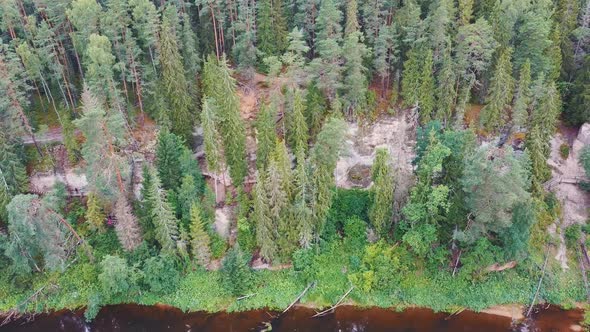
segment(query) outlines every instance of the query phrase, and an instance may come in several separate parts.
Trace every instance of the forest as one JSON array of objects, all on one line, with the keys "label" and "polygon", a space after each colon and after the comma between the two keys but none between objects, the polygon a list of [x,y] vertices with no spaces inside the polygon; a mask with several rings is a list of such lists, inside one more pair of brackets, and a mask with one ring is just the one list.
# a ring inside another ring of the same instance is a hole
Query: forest
[{"label": "forest", "polygon": [[[565,188],[590,205],[590,137],[580,138],[590,117],[590,0],[0,0],[0,313],[14,315],[84,307],[87,320],[93,320],[102,306],[119,303],[168,304],[186,311],[232,311],[258,308],[285,309],[307,287],[301,302],[314,307],[330,307],[345,295],[355,305],[403,308],[411,305],[452,312],[465,308],[480,310],[496,305],[550,303],[568,308],[588,303],[587,206],[559,193]],[[405,124],[409,130],[382,134],[411,137],[412,145],[372,144],[361,172],[346,175],[367,185],[341,186],[337,170],[350,153],[352,127],[360,136],[386,121]],[[560,171],[561,164],[582,170],[580,174]]]}]

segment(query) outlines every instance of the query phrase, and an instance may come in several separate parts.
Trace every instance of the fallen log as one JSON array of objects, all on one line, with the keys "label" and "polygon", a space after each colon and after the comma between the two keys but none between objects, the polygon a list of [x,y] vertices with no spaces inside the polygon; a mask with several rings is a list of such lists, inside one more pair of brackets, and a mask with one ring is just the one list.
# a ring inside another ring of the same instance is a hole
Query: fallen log
[{"label": "fallen log", "polygon": [[517,262],[515,261],[511,261],[501,265],[498,263],[493,264],[485,268],[485,271],[488,272],[498,272],[503,271],[507,269],[510,269],[514,268],[517,264]]},{"label": "fallen log", "polygon": [[306,287],[302,293],[281,313],[281,315],[285,313],[299,301],[307,292],[311,287],[315,285],[315,281],[314,281]]},{"label": "fallen log", "polygon": [[252,297],[258,294],[256,293],[252,293],[254,294],[245,295],[237,298],[236,301],[238,301]]},{"label": "fallen log", "polygon": [[337,302],[335,305],[321,312],[315,314],[312,318],[320,317],[325,315],[331,312],[338,307],[347,296],[351,293],[354,288],[354,286],[352,286]]},{"label": "fallen log", "polygon": [[537,298],[539,294],[542,283],[547,265],[549,256],[549,251],[547,250],[545,259],[542,270],[541,276],[539,280],[535,294],[527,312],[526,317],[529,317],[531,313]]}]

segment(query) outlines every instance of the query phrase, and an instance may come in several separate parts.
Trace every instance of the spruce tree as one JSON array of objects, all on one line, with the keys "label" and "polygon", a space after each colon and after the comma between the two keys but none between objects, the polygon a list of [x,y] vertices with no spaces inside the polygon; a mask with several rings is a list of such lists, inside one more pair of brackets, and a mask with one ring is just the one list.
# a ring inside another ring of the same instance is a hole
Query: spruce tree
[{"label": "spruce tree", "polygon": [[159,178],[155,171],[151,170],[152,185],[150,189],[150,193],[152,208],[151,213],[152,221],[154,224],[154,237],[158,242],[163,252],[170,254],[176,253],[176,243],[179,238],[178,222],[171,206],[167,199],[166,193],[161,186]]},{"label": "spruce tree", "polygon": [[[344,109],[349,116],[353,114],[357,115],[363,112],[366,105],[366,96],[368,89],[368,83],[366,75],[367,68],[362,64],[370,52],[365,45],[363,36],[360,31],[354,30],[346,35],[342,49],[344,61],[344,80],[343,84],[344,94]],[[352,4],[356,0],[351,0]],[[353,16],[353,13],[348,14]],[[353,26],[355,24],[349,23]]]},{"label": "spruce tree", "polygon": [[531,81],[531,72],[530,61],[526,61],[520,70],[520,76],[517,89],[513,108],[512,117],[514,125],[520,130],[524,129],[526,127],[528,120],[528,112],[532,101],[531,88],[530,89]]},{"label": "spruce tree", "polygon": [[268,199],[265,186],[266,180],[266,176],[265,172],[259,172],[257,177],[253,195],[253,211],[252,218],[256,226],[256,240],[257,244],[260,249],[260,255],[268,260],[272,259],[276,254],[278,249],[276,243],[277,235],[277,230],[271,218],[268,203]]},{"label": "spruce tree", "polygon": [[421,82],[420,61],[419,56],[419,52],[414,49],[409,51],[407,56],[408,58],[404,63],[404,67],[402,79],[402,89],[401,93],[403,100],[403,104],[407,107],[416,106],[419,102],[419,94]]},{"label": "spruce tree", "polygon": [[201,266],[206,267],[209,263],[211,258],[210,247],[210,239],[203,222],[200,209],[197,203],[193,203],[190,209],[191,222],[190,227],[190,243],[192,256]]},{"label": "spruce tree", "polygon": [[317,38],[316,47],[319,57],[313,60],[312,65],[313,74],[317,81],[318,86],[324,93],[330,102],[335,102],[337,90],[341,88],[342,64],[342,51],[341,47],[342,35],[342,28],[340,22],[343,15],[333,0],[325,0],[321,2],[316,27]]},{"label": "spruce tree", "polygon": [[243,183],[244,178],[247,174],[247,166],[245,141],[246,141],[244,124],[240,115],[238,98],[236,94],[236,83],[225,57],[223,57],[218,61],[214,56],[209,56],[204,66],[203,77],[204,92],[205,98],[209,97],[215,102],[218,127],[218,132],[222,138],[224,154],[226,162],[229,167],[229,172],[234,186],[238,186]]},{"label": "spruce tree", "polygon": [[228,252],[223,261],[221,270],[223,286],[233,295],[238,296],[243,295],[248,289],[252,281],[252,272],[248,264],[248,259],[240,248],[238,244],[235,244]]},{"label": "spruce tree", "polygon": [[6,138],[4,133],[0,133],[0,220],[5,221],[7,220],[7,216],[6,207],[13,197],[18,194],[23,192],[27,189],[28,179],[24,163],[18,155],[17,145]]},{"label": "spruce tree", "polygon": [[236,29],[240,32],[236,39],[236,43],[232,50],[235,59],[238,65],[238,72],[244,77],[249,80],[253,79],[255,74],[255,69],[257,62],[258,48],[256,47],[257,41],[256,35],[257,31],[255,23],[256,13],[255,2],[251,0],[244,0],[239,1],[238,12],[238,21],[236,24]]},{"label": "spruce tree", "polygon": [[204,98],[201,115],[201,124],[203,128],[203,142],[206,162],[208,170],[216,176],[214,176],[215,188],[215,195],[218,195],[217,188],[218,174],[225,169],[225,163],[222,154],[223,150],[221,146],[222,140],[217,128],[218,126],[216,116],[217,111],[215,108],[215,101],[210,98]]},{"label": "spruce tree", "polygon": [[435,118],[445,124],[451,121],[454,108],[454,104],[457,97],[456,85],[457,79],[454,69],[454,64],[451,55],[451,48],[450,46],[445,50],[442,62],[442,66],[437,78],[437,85],[436,92],[438,103],[437,112]]},{"label": "spruce tree", "polygon": [[275,124],[276,120],[275,115],[275,108],[270,105],[262,104],[256,120],[256,138],[257,144],[256,161],[257,169],[260,171],[265,171],[271,153],[274,149],[276,142],[276,137]]},{"label": "spruce tree", "polygon": [[432,51],[427,50],[425,56],[424,62],[422,66],[422,71],[420,79],[420,84],[418,90],[418,102],[420,109],[420,117],[422,123],[427,123],[432,119],[435,106],[435,88],[433,74],[433,58]]},{"label": "spruce tree", "polygon": [[94,231],[105,232],[104,222],[106,218],[105,214],[103,212],[100,200],[98,196],[93,193],[89,193],[87,200],[87,207],[85,217],[90,229]]},{"label": "spruce tree", "polygon": [[490,85],[488,98],[487,99],[487,104],[482,111],[481,118],[481,123],[487,131],[494,132],[504,125],[507,117],[506,110],[512,100],[513,95],[514,81],[512,75],[512,69],[511,58],[512,50],[509,48],[501,51],[494,72]]},{"label": "spruce tree", "polygon": [[175,190],[180,186],[183,175],[180,162],[184,147],[182,139],[178,136],[165,129],[159,132],[156,150],[156,163],[158,175],[161,180],[163,188],[167,190]]},{"label": "spruce tree", "polygon": [[371,222],[376,232],[381,236],[386,236],[390,229],[393,216],[393,203],[395,187],[394,171],[391,162],[389,154],[385,148],[378,148],[376,152],[375,160],[371,172],[373,183],[372,189],[373,201],[369,211]]},{"label": "spruce tree", "polygon": [[291,119],[289,123],[289,141],[292,151],[297,151],[300,149],[306,151],[308,147],[309,136],[309,132],[305,116],[306,110],[306,106],[302,91],[296,88],[293,92],[293,107]]},{"label": "spruce tree", "polygon": [[335,184],[334,171],[340,153],[342,149],[342,144],[347,127],[345,122],[341,119],[332,117],[328,120],[318,135],[316,143],[310,152],[311,176],[310,184],[312,193],[310,198],[313,221],[313,228],[314,240],[317,242],[324,228],[326,218],[332,202],[332,188]]},{"label": "spruce tree", "polygon": [[191,98],[189,94],[189,86],[186,80],[185,69],[183,63],[183,59],[179,51],[178,37],[176,33],[176,27],[172,17],[176,17],[176,7],[170,4],[166,9],[162,19],[159,43],[159,57],[161,72],[161,87],[168,106],[167,114],[161,114],[160,116],[168,119],[172,126],[170,130],[190,143],[193,129],[193,118],[191,115]]}]

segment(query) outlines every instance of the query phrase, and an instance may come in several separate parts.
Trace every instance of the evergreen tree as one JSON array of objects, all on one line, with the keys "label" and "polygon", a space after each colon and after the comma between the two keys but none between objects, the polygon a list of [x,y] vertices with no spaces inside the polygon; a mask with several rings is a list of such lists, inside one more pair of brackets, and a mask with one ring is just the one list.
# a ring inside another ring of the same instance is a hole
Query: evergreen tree
[{"label": "evergreen tree", "polygon": [[251,0],[243,0],[239,2],[238,11],[238,22],[236,25],[236,29],[241,32],[236,39],[236,43],[232,50],[238,66],[238,72],[247,79],[250,80],[255,76],[255,67],[257,63],[257,56],[258,50],[256,46],[257,42],[256,36],[257,30],[255,24],[256,13],[255,8],[255,2]]},{"label": "evergreen tree", "polygon": [[120,194],[115,204],[114,213],[117,220],[115,226],[115,230],[120,243],[123,248],[128,251],[134,250],[142,242],[141,231],[136,217],[132,213],[130,205],[124,195]]},{"label": "evergreen tree", "polygon": [[[344,79],[343,83],[344,95],[344,109],[348,115],[354,114],[358,114],[363,111],[366,106],[366,96],[368,89],[368,84],[366,76],[367,68],[363,65],[364,59],[368,56],[369,52],[364,43],[363,36],[361,32],[357,30],[353,30],[346,35],[342,49],[344,61]],[[348,14],[353,16],[356,23],[356,12]],[[349,25],[355,26],[354,22]],[[353,0],[349,4],[356,2]]]},{"label": "evergreen tree", "polygon": [[106,218],[105,214],[103,212],[100,200],[97,195],[93,193],[89,193],[87,200],[87,208],[85,216],[91,230],[96,231],[103,232],[105,231],[104,222]]},{"label": "evergreen tree", "polygon": [[384,93],[389,86],[390,76],[394,68],[394,66],[399,60],[399,45],[397,29],[397,25],[394,24],[386,26],[380,28],[373,50],[374,55],[373,66],[381,80],[381,88]]},{"label": "evergreen tree", "polygon": [[492,147],[481,146],[473,154],[466,156],[464,174],[461,181],[466,195],[466,203],[475,217],[474,221],[468,229],[461,233],[461,238],[469,243],[473,242],[481,236],[491,232],[498,233],[507,229],[512,224],[512,211],[516,205],[527,202],[530,196],[527,191],[530,184],[529,180],[528,159],[525,154],[522,158],[517,158],[511,148],[506,148],[502,151]]},{"label": "evergreen tree", "polygon": [[474,0],[460,0],[458,1],[459,19],[458,24],[462,26],[468,25],[471,21],[473,16],[473,12]]},{"label": "evergreen tree", "polygon": [[154,237],[158,242],[163,252],[168,254],[172,254],[176,252],[176,243],[179,238],[178,222],[174,214],[174,212],[169,202],[168,203],[166,192],[162,189],[159,178],[155,171],[151,170],[151,178],[152,185],[150,189],[150,196],[152,200],[151,204],[152,204],[151,216],[154,224]]},{"label": "evergreen tree", "polygon": [[429,122],[432,118],[435,105],[435,96],[434,92],[435,90],[433,74],[433,62],[432,51],[428,50],[426,53],[422,69],[420,80],[420,84],[418,90],[418,98],[420,110],[420,114],[421,122],[425,123]]},{"label": "evergreen tree", "polygon": [[22,273],[29,273],[34,269],[40,272],[43,267],[53,271],[59,270],[64,271],[69,249],[65,225],[60,221],[64,218],[56,212],[57,207],[50,200],[42,199],[35,195],[27,195],[16,195],[7,206],[8,216],[8,233],[9,237],[4,254],[11,260],[16,271]]},{"label": "evergreen tree", "polygon": [[[219,172],[225,168],[224,164],[225,164],[222,153],[221,143],[222,139],[217,129],[218,124],[217,124],[215,104],[214,100],[210,98],[204,98],[201,115],[201,124],[203,128],[203,142],[206,161],[208,170],[213,174],[219,174]],[[215,187],[215,195],[217,198],[217,175],[214,177]]]},{"label": "evergreen tree", "polygon": [[156,150],[156,164],[159,178],[161,179],[162,187],[167,190],[175,190],[180,186],[183,175],[180,162],[184,147],[182,139],[178,136],[165,129],[159,132]]},{"label": "evergreen tree", "polygon": [[373,202],[369,212],[371,222],[377,233],[381,236],[385,236],[389,231],[393,215],[393,205],[395,186],[394,171],[390,160],[389,154],[386,149],[382,148],[376,150],[375,160],[372,168],[372,172],[373,186],[372,185]]},{"label": "evergreen tree", "polygon": [[14,196],[26,190],[28,182],[28,180],[25,167],[21,158],[17,155],[16,144],[6,139],[5,135],[0,132],[0,220],[5,221],[7,220],[7,216],[6,207]]},{"label": "evergreen tree", "polygon": [[268,199],[265,186],[266,180],[265,172],[259,172],[257,177],[253,195],[253,210],[252,219],[254,220],[256,227],[256,240],[257,244],[260,249],[260,255],[266,259],[272,259],[276,254],[278,249],[276,244],[276,240],[278,236],[277,231],[270,216],[270,210],[268,204]]},{"label": "evergreen tree", "polygon": [[210,247],[210,239],[208,234],[205,229],[205,225],[202,220],[200,208],[196,203],[193,203],[190,209],[191,220],[190,229],[190,237],[191,253],[200,266],[206,267],[210,261],[211,255],[209,247]]},{"label": "evergreen tree", "polygon": [[305,117],[306,109],[305,100],[302,91],[296,88],[293,92],[293,109],[288,131],[289,135],[289,141],[292,151],[297,151],[300,149],[306,151],[308,147],[309,136],[309,132]]},{"label": "evergreen tree", "polygon": [[123,194],[127,191],[124,184],[129,172],[129,168],[125,157],[116,152],[126,145],[126,131],[121,112],[105,111],[101,104],[87,88],[82,95],[82,116],[74,122],[86,139],[81,150],[82,156],[86,162],[86,173],[89,185],[89,190],[103,197],[107,197],[114,200],[117,194]]},{"label": "evergreen tree", "polygon": [[236,83],[225,57],[218,61],[214,57],[209,56],[204,66],[203,79],[205,97],[210,97],[215,102],[218,125],[218,132],[222,138],[224,154],[226,162],[229,167],[229,172],[234,186],[238,186],[243,183],[244,178],[247,174],[247,166],[245,140],[246,142],[244,124],[241,118],[239,110],[239,102],[236,92]]},{"label": "evergreen tree", "polygon": [[421,82],[421,75],[420,68],[421,66],[419,56],[419,52],[413,49],[409,51],[407,56],[408,58],[404,63],[404,67],[402,81],[402,89],[401,93],[403,100],[405,107],[416,106],[419,102],[419,94]]},{"label": "evergreen tree", "polygon": [[271,153],[274,149],[276,143],[275,118],[275,110],[274,106],[262,104],[256,120],[256,138],[257,144],[256,161],[257,169],[261,172],[265,170]]},{"label": "evergreen tree", "polygon": [[179,51],[178,38],[176,31],[176,26],[172,17],[176,17],[176,8],[170,5],[166,9],[162,19],[159,44],[159,58],[161,69],[161,86],[163,94],[169,107],[168,114],[160,114],[160,117],[167,118],[170,122],[172,126],[170,131],[190,142],[193,129],[193,122],[191,114],[191,99],[189,93],[189,86],[186,80],[183,59]]},{"label": "evergreen tree", "polygon": [[340,24],[342,14],[338,7],[333,0],[325,0],[321,2],[318,16],[316,29],[317,37],[316,47],[319,57],[313,60],[312,65],[312,69],[318,85],[331,103],[336,99],[336,91],[341,88],[342,65],[342,51],[341,47],[342,35],[342,28]]},{"label": "evergreen tree", "polygon": [[437,78],[437,84],[436,93],[438,101],[437,113],[435,118],[446,124],[451,121],[454,108],[455,101],[457,97],[456,85],[457,79],[454,69],[453,59],[451,57],[451,49],[450,46],[445,50],[442,62],[442,66]]},{"label": "evergreen tree", "polygon": [[221,270],[222,276],[222,281],[224,286],[232,295],[236,296],[243,295],[249,288],[252,281],[252,273],[250,268],[248,265],[248,259],[237,244],[230,249],[223,261]]},{"label": "evergreen tree", "polygon": [[288,32],[285,20],[283,16],[282,0],[263,0],[258,2],[257,21],[257,27],[256,31],[257,33],[258,47],[259,51],[263,52],[266,56],[283,54],[287,47],[287,36]]},{"label": "evergreen tree", "polygon": [[321,131],[318,135],[316,143],[310,152],[311,176],[311,189],[310,206],[313,218],[313,232],[315,241],[318,241],[320,235],[323,231],[327,214],[332,202],[332,188],[335,182],[334,175],[337,160],[342,149],[342,144],[347,126],[343,120],[336,118],[330,118],[323,127]]},{"label": "evergreen tree", "polygon": [[494,132],[504,125],[507,117],[506,112],[507,107],[510,106],[513,96],[514,81],[512,75],[512,68],[511,59],[512,50],[510,48],[501,50],[494,72],[489,89],[490,90],[487,100],[487,104],[482,111],[481,119],[481,123],[489,132]]},{"label": "evergreen tree", "polygon": [[528,120],[528,112],[532,101],[531,88],[530,90],[531,80],[531,72],[530,61],[526,61],[520,70],[520,76],[516,93],[513,109],[512,116],[514,125],[518,128],[522,129],[526,127]]},{"label": "evergreen tree", "polygon": [[99,99],[105,98],[111,107],[121,110],[119,100],[118,91],[114,84],[114,73],[113,68],[116,58],[112,53],[111,44],[107,37],[95,34],[91,34],[88,39],[88,43],[86,48],[85,65],[86,73],[85,78],[91,93]]}]

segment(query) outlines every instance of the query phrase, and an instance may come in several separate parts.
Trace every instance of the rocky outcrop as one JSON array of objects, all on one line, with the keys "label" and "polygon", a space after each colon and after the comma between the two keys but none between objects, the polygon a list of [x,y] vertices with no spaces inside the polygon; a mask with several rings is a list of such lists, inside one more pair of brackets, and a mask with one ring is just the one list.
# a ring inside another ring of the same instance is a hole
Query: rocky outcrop
[{"label": "rocky outcrop", "polygon": [[374,160],[376,148],[383,147],[388,149],[393,160],[393,164],[396,170],[396,188],[395,199],[397,211],[405,200],[409,189],[413,183],[413,167],[412,162],[415,157],[415,131],[417,123],[415,112],[409,110],[395,116],[383,115],[370,125],[364,125],[357,123],[349,123],[345,151],[339,159],[335,171],[336,185],[341,188],[369,188],[372,184],[370,174],[370,170]]},{"label": "rocky outcrop", "polygon": [[[572,224],[585,224],[588,217],[588,208],[590,205],[590,198],[588,193],[580,188],[578,182],[586,180],[585,171],[578,162],[582,148],[586,145],[590,144],[590,124],[586,123],[580,129],[576,137],[571,144],[569,144],[567,139],[560,133],[556,134],[551,141],[551,154],[548,162],[552,171],[552,179],[545,184],[546,189],[553,191],[561,203],[562,209],[562,214],[561,219],[557,221],[549,227],[549,233],[558,238],[560,243],[555,258],[561,262],[562,268],[568,268],[567,259],[567,254],[564,236],[564,230]],[[560,153],[560,148],[564,143],[570,146],[570,152],[567,158],[563,159]]]}]

